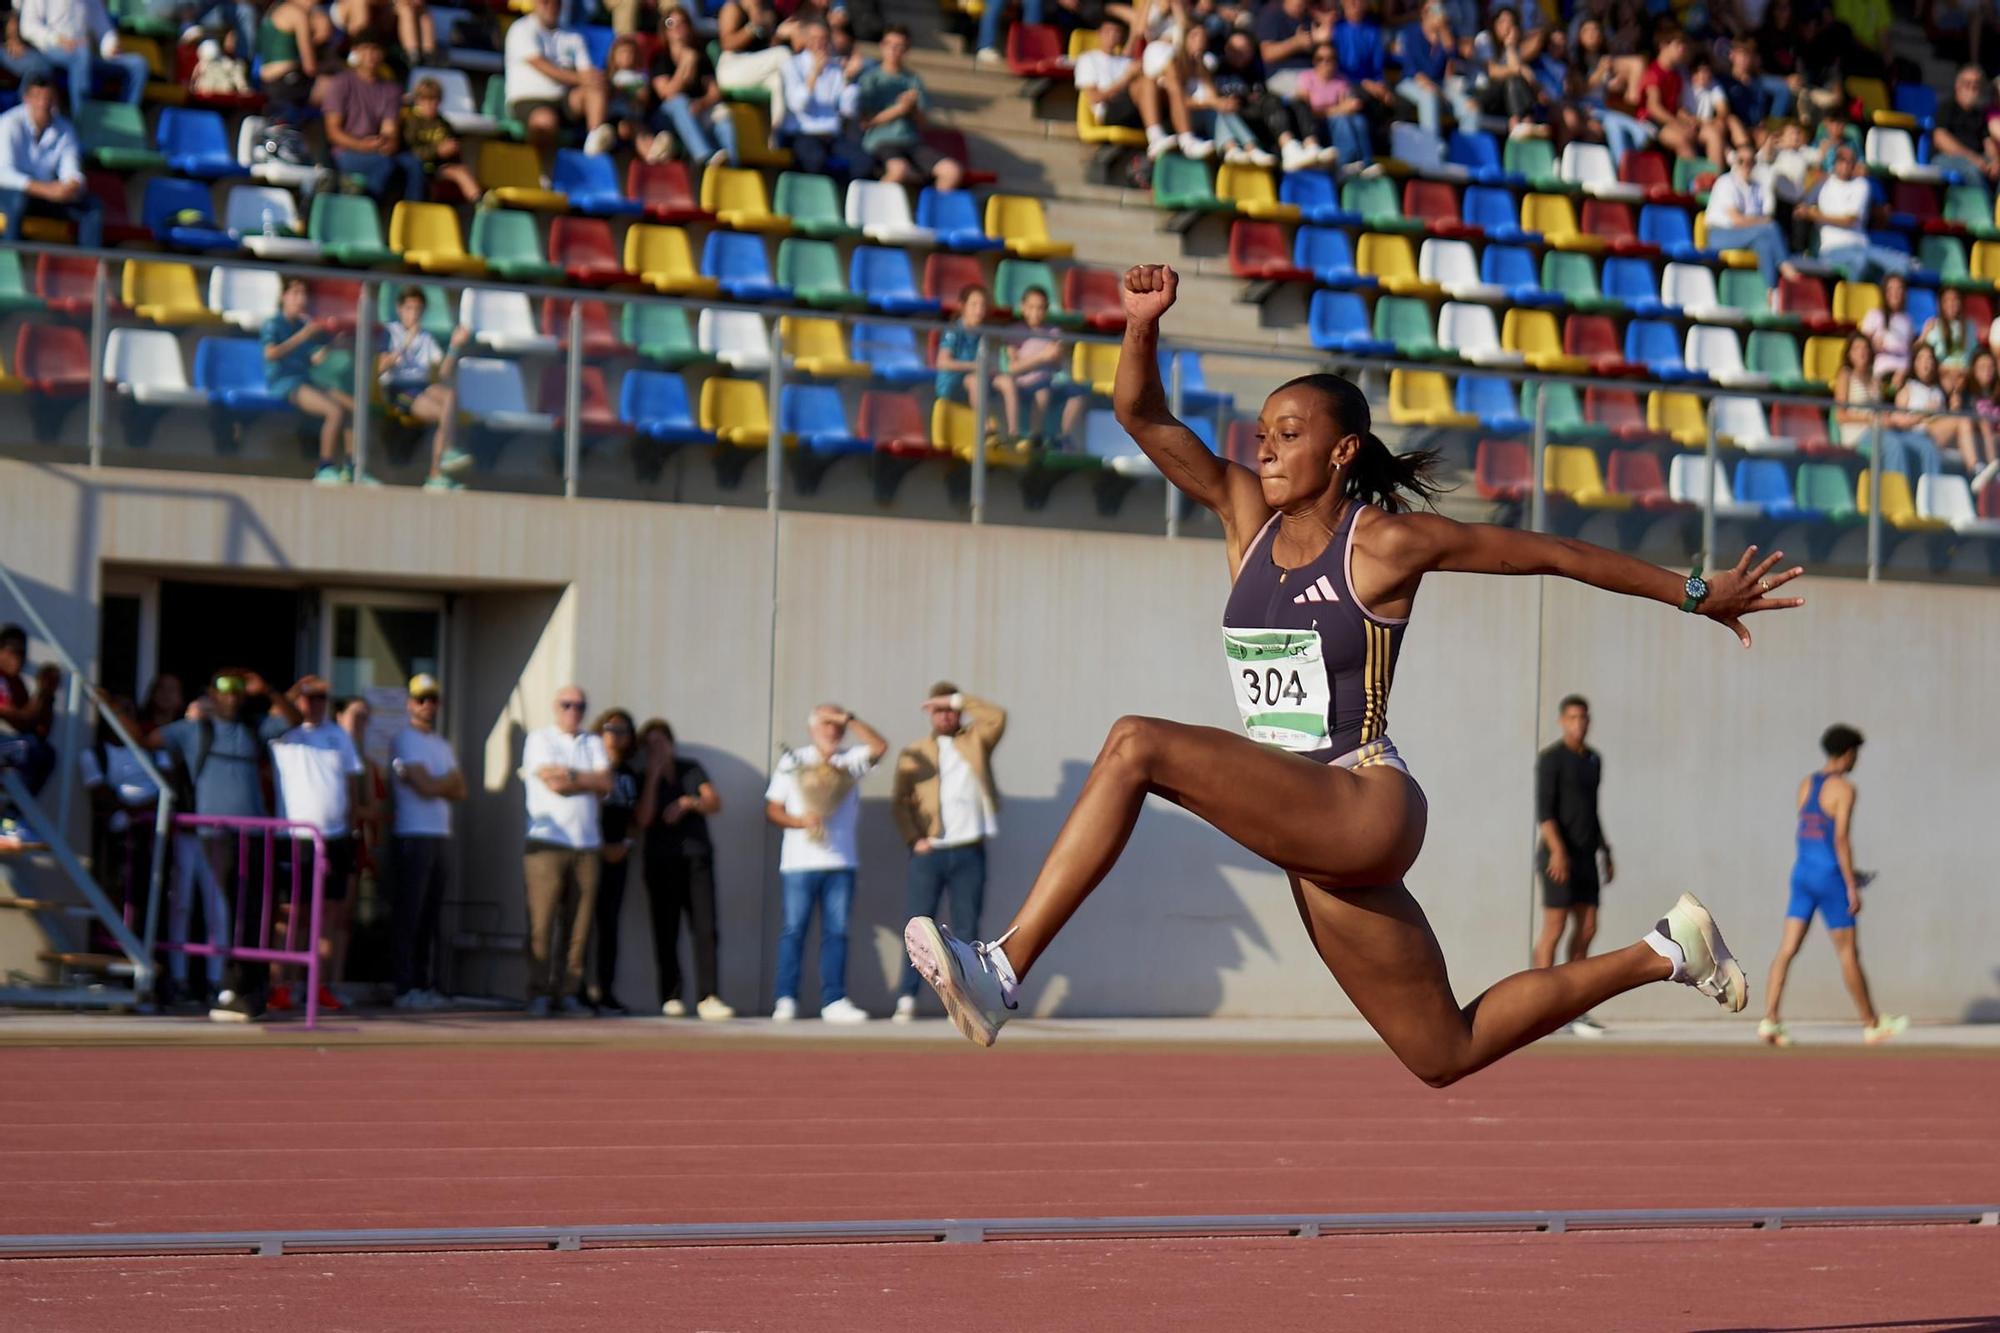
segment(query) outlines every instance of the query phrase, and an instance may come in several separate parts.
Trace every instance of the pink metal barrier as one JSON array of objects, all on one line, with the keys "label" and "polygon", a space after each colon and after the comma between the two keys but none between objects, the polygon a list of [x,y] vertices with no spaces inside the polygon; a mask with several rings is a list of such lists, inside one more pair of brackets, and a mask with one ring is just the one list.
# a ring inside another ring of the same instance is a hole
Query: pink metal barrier
[{"label": "pink metal barrier", "polygon": [[[320,979],[319,941],[328,861],[324,840],[318,829],[308,823],[270,818],[176,815],[173,822],[176,832],[211,831],[209,837],[237,837],[234,906],[230,943],[219,950],[208,943],[159,941],[156,947],[200,958],[219,954],[226,960],[297,966],[305,970],[304,1000],[305,1028],[316,1028]],[[289,843],[289,893],[283,947],[274,947],[272,938],[278,889],[276,867],[280,843]],[[257,928],[249,943],[245,943],[246,904],[255,889],[261,898]],[[302,876],[299,850],[309,842],[312,848],[311,873]],[[309,928],[300,942],[302,920]],[[253,839],[260,853],[252,858]],[[252,885],[253,873],[262,884]]]}]

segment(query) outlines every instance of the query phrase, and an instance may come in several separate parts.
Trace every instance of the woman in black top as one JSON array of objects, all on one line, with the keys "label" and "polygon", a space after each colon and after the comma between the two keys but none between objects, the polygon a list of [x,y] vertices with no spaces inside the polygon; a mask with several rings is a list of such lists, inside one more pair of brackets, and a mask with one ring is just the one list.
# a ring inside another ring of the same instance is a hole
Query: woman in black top
[{"label": "woman in black top", "polygon": [[[697,38],[687,13],[677,6],[666,9],[661,18],[661,40],[652,64],[651,90],[655,104],[651,128],[657,136],[669,132],[678,137],[687,161],[718,166],[734,152],[734,127],[725,115],[719,118],[714,115],[721,101],[721,90],[709,57]],[[641,148],[649,161],[661,161],[673,140],[655,138]]]},{"label": "woman in black top", "polygon": [[701,764],[677,756],[673,729],[662,719],[651,719],[642,728],[641,751],[645,757],[645,776],[638,802],[637,822],[644,839],[644,873],[651,911],[663,1016],[686,1016],[678,949],[681,918],[685,913],[691,927],[699,1017],[711,1020],[732,1018],[735,1011],[719,997],[713,847],[706,818],[721,811],[721,801]]},{"label": "woman in black top", "polygon": [[611,764],[612,790],[600,801],[601,870],[594,917],[596,940],[594,980],[586,999],[602,1013],[621,1015],[629,1012],[614,994],[613,985],[617,969],[620,918],[632,844],[633,816],[639,797],[642,774],[633,762],[635,727],[630,713],[617,707],[603,713],[595,724]]}]

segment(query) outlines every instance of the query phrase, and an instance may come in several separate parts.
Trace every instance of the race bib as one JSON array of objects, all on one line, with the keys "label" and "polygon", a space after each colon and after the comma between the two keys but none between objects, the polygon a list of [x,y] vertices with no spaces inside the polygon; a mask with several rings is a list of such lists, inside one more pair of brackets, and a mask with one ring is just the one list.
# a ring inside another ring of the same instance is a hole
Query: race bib
[{"label": "race bib", "polygon": [[1331,695],[1318,632],[1280,629],[1225,629],[1225,651],[1235,697],[1246,733],[1251,739],[1291,751],[1308,752],[1326,748]]}]

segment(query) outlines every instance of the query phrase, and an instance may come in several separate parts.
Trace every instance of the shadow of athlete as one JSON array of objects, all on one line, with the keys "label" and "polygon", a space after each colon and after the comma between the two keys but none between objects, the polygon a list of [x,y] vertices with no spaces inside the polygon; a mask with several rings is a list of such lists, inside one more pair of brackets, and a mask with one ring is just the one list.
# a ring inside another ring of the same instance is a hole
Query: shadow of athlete
[{"label": "shadow of athlete", "polygon": [[1803,603],[1766,595],[1803,571],[1773,573],[1778,553],[1752,565],[1755,548],[1708,583],[1578,541],[1406,511],[1433,493],[1434,454],[1393,455],[1371,431],[1368,404],[1355,385],[1326,373],[1283,384],[1266,399],[1257,426],[1257,471],[1218,458],[1172,415],[1157,371],[1158,322],[1174,302],[1178,277],[1168,266],[1137,265],[1123,277],[1127,326],[1113,396],[1121,424],[1170,482],[1221,518],[1234,585],[1224,616],[1225,652],[1249,739],[1216,729],[1130,716],[1117,720],[1028,897],[1005,933],[991,943],[959,941],[928,918],[912,919],[904,936],[912,959],[966,1036],[989,1045],[1015,1008],[1018,982],[1118,858],[1149,792],[1173,801],[1287,872],[1305,927],[1337,983],[1408,1069],[1440,1088],[1555,1030],[1610,997],[1653,981],[1681,980],[1739,1012],[1748,998],[1743,975],[1702,905],[1685,895],[1641,942],[1608,954],[1509,976],[1463,1007],[1454,999],[1441,949],[1421,909],[1401,881],[1422,848],[1427,802],[1386,736],[1386,707],[1397,647],[1423,576],[1433,571],[1559,575],[1622,594],[1678,605],[1728,626],[1748,648],[1744,615]]}]

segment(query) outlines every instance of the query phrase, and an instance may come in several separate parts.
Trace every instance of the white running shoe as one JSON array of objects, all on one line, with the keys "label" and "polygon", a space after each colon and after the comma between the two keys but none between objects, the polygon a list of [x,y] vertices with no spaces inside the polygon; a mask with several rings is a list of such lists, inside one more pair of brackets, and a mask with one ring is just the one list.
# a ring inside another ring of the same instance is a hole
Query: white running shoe
[{"label": "white running shoe", "polygon": [[900,996],[897,1001],[890,1021],[900,1024],[906,1024],[914,1021],[916,1017],[916,1001],[914,996]]},{"label": "white running shoe", "polygon": [[1670,979],[1691,986],[1733,1012],[1741,1012],[1748,1001],[1748,986],[1743,970],[1730,952],[1719,929],[1709,912],[1692,894],[1683,894],[1671,910],[1656,923],[1655,932],[1670,939],[1682,952],[1682,962]]},{"label": "white running shoe", "polygon": [[844,996],[822,1007],[819,1016],[822,1022],[838,1024],[860,1024],[870,1021],[871,1016],[852,1002],[848,997]]},{"label": "white running shoe", "polygon": [[1289,172],[1301,170],[1313,164],[1315,154],[1298,140],[1288,140],[1281,145],[1280,159],[1283,170]]},{"label": "white running shoe", "polygon": [[779,997],[775,1003],[771,1017],[774,1022],[787,1022],[794,1021],[797,1017],[797,1000],[792,997]]},{"label": "white running shoe", "polygon": [[736,1011],[718,996],[711,995],[702,999],[695,1008],[700,1019],[707,1021],[722,1021],[736,1018]]},{"label": "white running shoe", "polygon": [[1573,1020],[1569,1026],[1570,1033],[1575,1036],[1588,1039],[1599,1039],[1605,1036],[1606,1028],[1587,1013]]},{"label": "white running shoe", "polygon": [[961,941],[929,917],[915,917],[907,924],[904,939],[912,966],[936,990],[956,1028],[969,1039],[988,1047],[994,1044],[1001,1027],[1018,1007],[991,958],[1007,936],[990,943]]},{"label": "white running shoe", "polygon": [[1268,168],[1278,164],[1278,158],[1266,150],[1259,147],[1246,150],[1250,164],[1259,167]]},{"label": "white running shoe", "polygon": [[672,1018],[681,1018],[687,1016],[688,1010],[684,1001],[676,997],[665,1001],[662,1006],[662,1016]]},{"label": "white running shoe", "polygon": [[1149,132],[1146,153],[1149,160],[1157,160],[1169,152],[1176,151],[1178,147],[1177,137],[1165,134],[1164,132],[1156,133]]},{"label": "white running shoe", "polygon": [[1770,1019],[1764,1019],[1759,1021],[1758,1032],[1759,1039],[1766,1044],[1778,1047],[1790,1047],[1792,1041],[1785,1026],[1782,1022]]},{"label": "white running shoe", "polygon": [[1873,1045],[1892,1039],[1905,1031],[1910,1023],[1908,1017],[1901,1015],[1879,1015],[1876,1023],[1864,1029],[1864,1040],[1866,1044]]},{"label": "white running shoe", "polygon": [[1178,148],[1182,155],[1192,160],[1204,160],[1213,155],[1215,148],[1213,141],[1201,138],[1191,133],[1183,133],[1178,136]]}]

